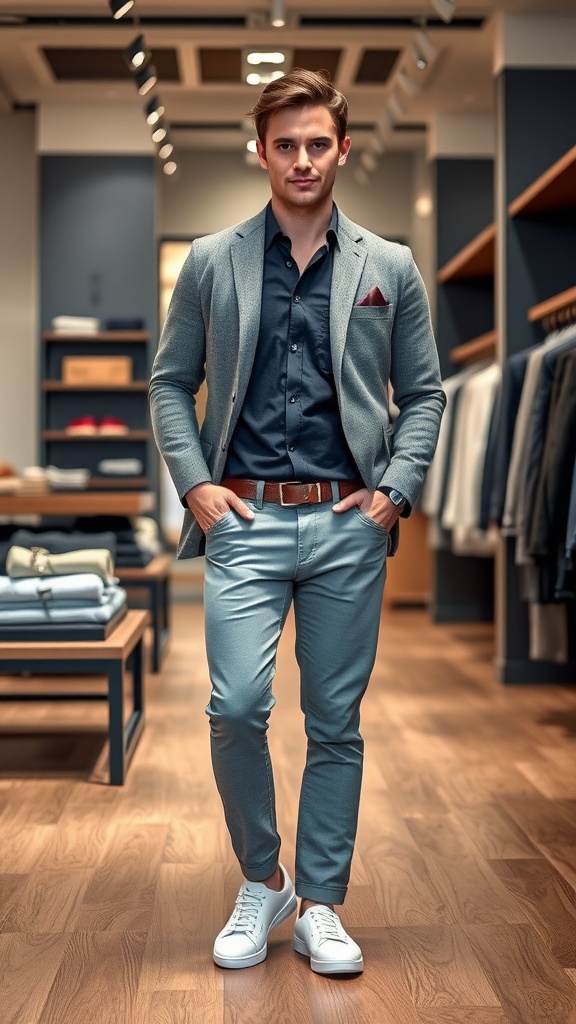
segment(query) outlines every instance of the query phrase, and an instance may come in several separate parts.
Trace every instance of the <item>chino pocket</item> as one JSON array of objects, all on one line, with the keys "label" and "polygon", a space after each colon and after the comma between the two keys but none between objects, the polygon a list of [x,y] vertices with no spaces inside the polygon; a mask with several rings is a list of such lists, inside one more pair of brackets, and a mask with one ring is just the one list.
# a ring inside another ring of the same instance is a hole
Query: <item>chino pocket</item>
[{"label": "chino pocket", "polygon": [[363,512],[358,506],[354,506],[354,510],[360,521],[371,528],[382,536],[387,538],[389,536],[389,532],[387,528],[382,526]]},{"label": "chino pocket", "polygon": [[207,537],[217,531],[219,527],[229,519],[229,517],[233,515],[233,509],[229,509],[227,512],[214,523],[209,526],[205,533],[206,538]]}]

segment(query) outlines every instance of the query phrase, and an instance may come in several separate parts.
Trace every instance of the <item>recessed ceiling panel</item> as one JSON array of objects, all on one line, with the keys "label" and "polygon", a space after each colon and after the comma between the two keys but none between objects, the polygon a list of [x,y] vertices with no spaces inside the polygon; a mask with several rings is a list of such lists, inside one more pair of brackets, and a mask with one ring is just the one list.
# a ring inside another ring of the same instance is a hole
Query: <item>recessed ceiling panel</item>
[{"label": "recessed ceiling panel", "polygon": [[362,57],[356,77],[356,83],[361,84],[384,84],[388,79],[400,54],[400,50],[367,49],[363,51]]},{"label": "recessed ceiling panel", "polygon": [[[75,48],[44,48],[43,52],[57,81],[84,80],[114,80],[125,79],[130,74],[121,49],[97,48]],[[152,62],[156,68],[159,78],[165,81],[180,82],[180,78],[177,53],[174,49],[154,49],[152,53]]]},{"label": "recessed ceiling panel", "polygon": [[299,67],[314,71],[324,69],[328,71],[333,82],[336,76],[338,65],[342,51],[339,49],[311,49],[295,48],[293,56],[293,67]]},{"label": "recessed ceiling panel", "polygon": [[202,83],[234,82],[238,84],[241,80],[241,65],[242,53],[241,49],[215,49],[199,48],[199,54]]}]

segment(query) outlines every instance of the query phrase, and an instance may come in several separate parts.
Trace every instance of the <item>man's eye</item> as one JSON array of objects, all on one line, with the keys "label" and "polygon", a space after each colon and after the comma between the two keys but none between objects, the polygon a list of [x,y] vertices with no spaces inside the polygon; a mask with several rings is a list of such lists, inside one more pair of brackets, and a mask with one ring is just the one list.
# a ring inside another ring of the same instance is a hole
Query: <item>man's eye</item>
[{"label": "man's eye", "polygon": [[278,148],[283,151],[287,151],[291,148],[291,144],[287,143],[281,143]]}]

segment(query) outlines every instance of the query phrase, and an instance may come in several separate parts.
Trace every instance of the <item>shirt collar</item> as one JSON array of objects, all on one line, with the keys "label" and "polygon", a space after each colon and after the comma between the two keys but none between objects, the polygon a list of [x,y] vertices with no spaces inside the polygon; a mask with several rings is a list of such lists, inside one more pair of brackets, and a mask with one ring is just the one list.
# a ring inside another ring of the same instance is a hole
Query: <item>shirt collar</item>
[{"label": "shirt collar", "polygon": [[[271,202],[269,202],[266,208],[265,231],[265,251],[267,252],[272,245],[277,239],[286,237],[279,226],[272,209]],[[335,247],[340,247],[338,236],[338,209],[335,203],[333,203],[331,220],[326,235],[328,246],[331,250]]]}]

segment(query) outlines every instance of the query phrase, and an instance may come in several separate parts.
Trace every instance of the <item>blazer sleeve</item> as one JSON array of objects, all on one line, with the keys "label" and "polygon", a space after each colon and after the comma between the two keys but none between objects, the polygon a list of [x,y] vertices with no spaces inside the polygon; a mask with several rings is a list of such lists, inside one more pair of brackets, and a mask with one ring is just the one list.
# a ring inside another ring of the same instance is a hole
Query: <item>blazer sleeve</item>
[{"label": "blazer sleeve", "polygon": [[211,480],[211,475],[204,457],[200,441],[195,397],[205,377],[206,338],[199,291],[196,247],[194,243],[176,283],[153,366],[149,389],[150,406],[153,431],[159,450],[165,461],[182,503],[188,490],[200,483]]},{"label": "blazer sleeve", "polygon": [[446,397],[442,387],[437,350],[430,317],[428,298],[423,281],[408,247],[403,247],[405,262],[399,288],[397,308],[391,335],[391,360],[390,379],[394,394],[394,401],[400,411],[394,427],[393,450],[391,460],[378,486],[385,486],[397,489],[405,496],[409,504],[404,514],[408,514],[420,494],[426,471],[432,460],[437,442],[442,414],[446,403]]}]

